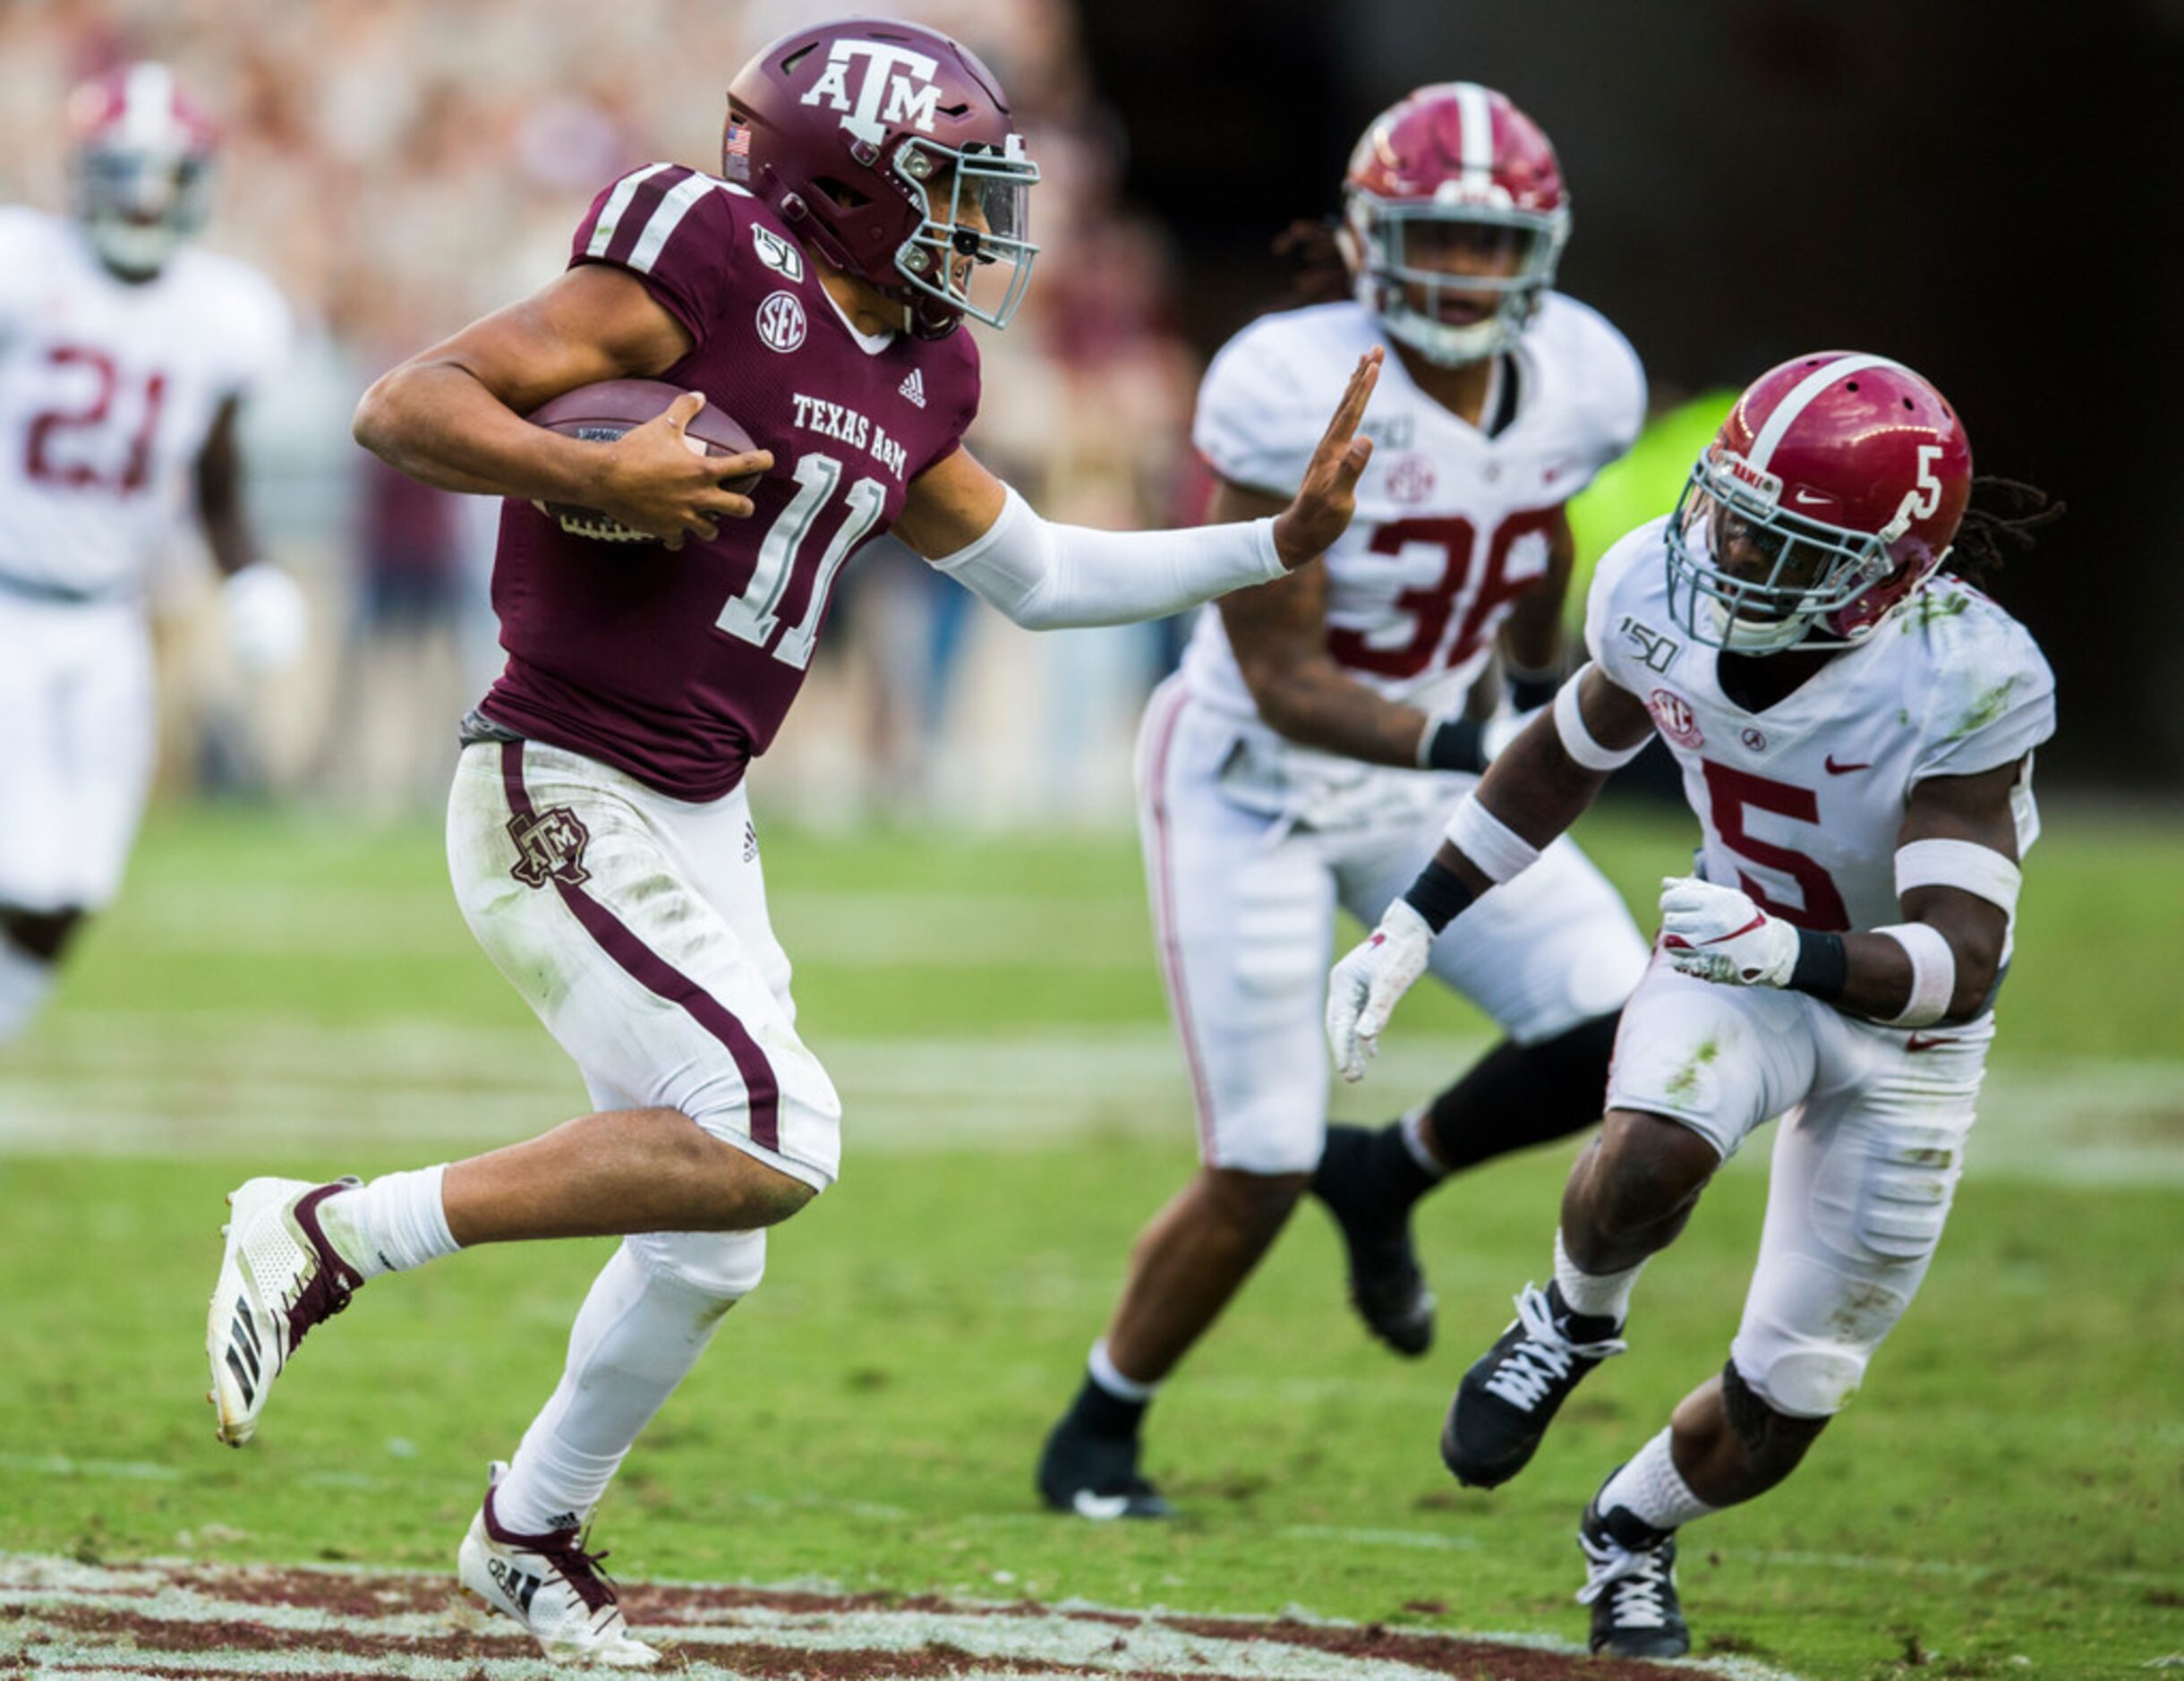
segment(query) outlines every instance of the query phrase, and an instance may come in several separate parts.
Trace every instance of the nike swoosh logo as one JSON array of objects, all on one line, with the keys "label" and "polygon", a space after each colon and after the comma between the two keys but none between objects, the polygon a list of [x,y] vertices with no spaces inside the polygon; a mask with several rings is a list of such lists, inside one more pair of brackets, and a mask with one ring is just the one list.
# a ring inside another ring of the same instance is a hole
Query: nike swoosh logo
[{"label": "nike swoosh logo", "polygon": [[1954,1037],[1925,1037],[1915,1033],[1907,1040],[1906,1048],[1907,1052],[1915,1053],[1932,1050],[1958,1043]]},{"label": "nike swoosh logo", "polygon": [[1830,753],[1824,761],[1824,768],[1830,774],[1842,774],[1871,768],[1873,762],[1861,762],[1844,764],[1836,763]]},{"label": "nike swoosh logo", "polygon": [[1095,1521],[1118,1520],[1127,1515],[1130,1502],[1128,1495],[1100,1496],[1080,1489],[1073,1498],[1073,1508],[1079,1515]]},{"label": "nike swoosh logo", "polygon": [[1826,506],[1830,499],[1824,497],[1816,497],[1799,489],[1794,492],[1794,499],[1800,504],[1809,506]]}]

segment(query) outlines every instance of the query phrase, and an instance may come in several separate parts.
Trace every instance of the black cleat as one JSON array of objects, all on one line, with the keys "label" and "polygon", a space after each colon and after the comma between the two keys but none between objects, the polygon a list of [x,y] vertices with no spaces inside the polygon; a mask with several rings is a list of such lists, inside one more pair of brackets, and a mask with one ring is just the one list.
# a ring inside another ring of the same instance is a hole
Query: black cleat
[{"label": "black cleat", "polygon": [[1434,1339],[1436,1302],[1418,1261],[1410,1227],[1409,1205],[1393,1205],[1369,1176],[1368,1163],[1378,1135],[1358,1128],[1335,1124],[1328,1128],[1325,1152],[1310,1187],[1335,1219],[1348,1255],[1350,1301],[1372,1334],[1401,1355],[1415,1358],[1427,1353]]},{"label": "black cleat", "polygon": [[1451,1404],[1441,1438],[1441,1455],[1450,1472],[1465,1486],[1492,1489],[1511,1479],[1529,1463],[1552,1419],[1578,1382],[1600,1361],[1626,1349],[1607,1318],[1570,1314],[1555,1285],[1543,1292],[1530,1284],[1515,1300],[1518,1318],[1465,1374]]},{"label": "black cleat", "polygon": [[1676,1539],[1673,1532],[1651,1528],[1627,1508],[1617,1506],[1602,1516],[1596,1498],[1583,1514],[1579,1538],[1588,1563],[1588,1582],[1576,1598],[1591,1608],[1591,1652],[1630,1659],[1671,1659],[1687,1654],[1691,1643],[1675,1580]]},{"label": "black cleat", "polygon": [[1073,1416],[1065,1416],[1048,1436],[1037,1472],[1037,1489],[1049,1508],[1095,1521],[1169,1518],[1174,1509],[1138,1471],[1138,1438],[1102,1435],[1085,1429]]}]

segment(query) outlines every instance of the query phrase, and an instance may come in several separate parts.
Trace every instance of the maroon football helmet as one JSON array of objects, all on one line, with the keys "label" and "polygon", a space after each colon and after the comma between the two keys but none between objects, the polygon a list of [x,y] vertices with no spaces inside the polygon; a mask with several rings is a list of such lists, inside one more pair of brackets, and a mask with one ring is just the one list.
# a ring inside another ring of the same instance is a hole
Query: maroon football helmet
[{"label": "maroon football helmet", "polygon": [[[952,331],[964,313],[1003,328],[1021,302],[1037,248],[1028,239],[1027,198],[1038,177],[994,76],[970,51],[935,30],[892,20],[863,18],[831,21],[790,32],[760,51],[730,82],[721,174],[772,204],[819,257],[909,307],[912,331],[931,338]],[[1005,262],[1005,276],[981,273]]]},{"label": "maroon football helmet", "polygon": [[[1361,301],[1377,312],[1390,335],[1438,363],[1454,365],[1493,354],[1514,340],[1550,285],[1571,226],[1568,203],[1555,151],[1542,132],[1505,94],[1472,82],[1450,82],[1420,88],[1376,118],[1353,149],[1344,183],[1344,245]],[[1433,242],[1459,242],[1467,258],[1453,266],[1416,260]],[[1497,305],[1480,319],[1463,320],[1462,294],[1498,294]]]},{"label": "maroon football helmet", "polygon": [[1830,351],[1796,358],[1765,373],[1739,397],[1716,439],[1695,465],[1666,532],[1671,610],[1697,641],[1753,653],[1858,644],[1918,592],[1948,554],[1968,501],[1973,469],[1969,439],[1951,406],[1930,382],[1899,363],[1873,354]]},{"label": "maroon football helmet", "polygon": [[180,91],[171,71],[164,64],[143,61],[79,85],[68,101],[74,208],[97,252],[112,269],[132,278],[146,278],[160,271],[178,244],[202,226],[209,207],[216,131],[209,118]]}]

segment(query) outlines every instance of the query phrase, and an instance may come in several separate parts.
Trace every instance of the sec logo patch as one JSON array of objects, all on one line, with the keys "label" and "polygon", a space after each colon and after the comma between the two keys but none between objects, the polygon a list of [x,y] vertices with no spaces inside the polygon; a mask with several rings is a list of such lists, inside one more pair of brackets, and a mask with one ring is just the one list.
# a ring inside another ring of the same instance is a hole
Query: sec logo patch
[{"label": "sec logo patch", "polygon": [[1674,743],[1694,749],[1703,745],[1703,737],[1694,713],[1684,697],[1664,688],[1655,688],[1648,698],[1647,705],[1662,734]]},{"label": "sec logo patch", "polygon": [[782,353],[794,352],[806,339],[807,321],[801,301],[793,294],[784,290],[772,293],[757,306],[756,325],[760,340],[770,349]]}]

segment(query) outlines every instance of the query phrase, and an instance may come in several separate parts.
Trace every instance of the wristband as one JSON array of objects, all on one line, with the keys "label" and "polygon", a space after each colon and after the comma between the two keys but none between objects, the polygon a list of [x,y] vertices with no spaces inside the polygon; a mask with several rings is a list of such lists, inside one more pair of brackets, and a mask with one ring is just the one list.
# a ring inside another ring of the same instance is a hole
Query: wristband
[{"label": "wristband", "polygon": [[1841,934],[1798,929],[1798,951],[1786,987],[1812,995],[1824,1003],[1834,1003],[1841,997],[1847,983],[1847,954]]},{"label": "wristband", "polygon": [[1453,871],[1430,859],[1403,897],[1437,935],[1477,897]]},{"label": "wristband", "polygon": [[1946,936],[1930,924],[1915,922],[1877,928],[1871,932],[1893,939],[1906,951],[1912,971],[1910,995],[1902,1011],[1886,1020],[1888,1026],[1912,1028],[1933,1025],[1946,1018],[1956,986],[1956,953]]},{"label": "wristband", "polygon": [[1468,718],[1457,717],[1429,723],[1421,737],[1420,749],[1420,768],[1438,771],[1478,772],[1485,768],[1486,759],[1481,748],[1482,725]]},{"label": "wristband", "polygon": [[1522,713],[1531,712],[1551,703],[1562,684],[1553,668],[1525,668],[1512,663],[1506,666],[1506,687],[1514,709]]},{"label": "wristband", "polygon": [[1482,806],[1474,789],[1457,806],[1445,830],[1445,838],[1475,865],[1491,883],[1504,883],[1530,866],[1540,857],[1540,849],[1514,832]]}]

